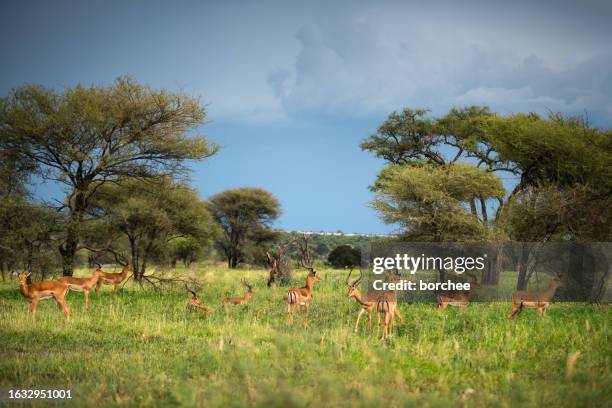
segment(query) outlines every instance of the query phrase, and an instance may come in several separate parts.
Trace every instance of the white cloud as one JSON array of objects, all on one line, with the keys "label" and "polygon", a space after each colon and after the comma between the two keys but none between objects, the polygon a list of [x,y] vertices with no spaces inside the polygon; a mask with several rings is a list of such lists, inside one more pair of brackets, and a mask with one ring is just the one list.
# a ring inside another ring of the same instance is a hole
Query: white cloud
[{"label": "white cloud", "polygon": [[428,107],[438,114],[452,106],[466,104],[489,104],[493,109],[503,112],[556,110],[569,113],[588,111],[608,126],[612,123],[612,50],[602,37],[602,29],[596,25],[578,32],[575,25],[562,23],[573,15],[553,15],[543,20],[528,18],[516,20],[509,11],[506,20],[495,20],[495,13],[482,14],[459,11],[456,15],[434,8],[426,9],[407,6],[398,6],[381,10],[363,8],[341,15],[326,15],[298,29],[295,36],[301,49],[294,61],[268,75],[267,82],[287,113],[318,112],[351,115],[380,115],[405,106]]}]

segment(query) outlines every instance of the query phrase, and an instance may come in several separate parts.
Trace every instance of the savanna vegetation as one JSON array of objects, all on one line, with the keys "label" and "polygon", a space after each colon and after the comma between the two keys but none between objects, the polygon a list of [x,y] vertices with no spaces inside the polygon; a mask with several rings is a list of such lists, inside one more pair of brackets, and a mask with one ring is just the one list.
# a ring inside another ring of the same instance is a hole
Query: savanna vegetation
[{"label": "savanna vegetation", "polygon": [[[553,304],[545,320],[528,310],[515,320],[506,319],[511,303],[474,303],[464,309],[450,309],[438,317],[435,303],[399,304],[406,322],[397,324],[394,336],[382,344],[362,320],[359,334],[352,331],[359,305],[346,297],[346,271],[319,269],[322,281],[316,284],[307,330],[298,316],[294,325],[287,324],[285,287],[267,288],[267,270],[243,270],[239,274],[253,284],[255,293],[248,305],[232,307],[226,314],[221,302],[224,297],[242,295],[245,289],[226,266],[203,265],[186,271],[177,266],[177,273],[198,279],[203,284],[197,292],[202,303],[212,308],[210,314],[186,311],[188,295],[182,286],[161,292],[129,282],[114,296],[109,288],[91,296],[89,310],[85,310],[81,293],[69,293],[67,301],[72,309],[72,321],[65,323],[53,304],[42,302],[34,325],[28,317],[25,304],[13,282],[1,284],[0,333],[3,357],[0,361],[0,387],[65,387],[73,390],[76,405],[175,406],[392,406],[607,406],[611,397],[611,308],[592,304]],[[292,284],[301,286],[306,272],[295,270]],[[89,276],[90,270],[76,270],[77,276]]]},{"label": "savanna vegetation", "polygon": [[[224,152],[201,133],[207,112],[196,96],[145,86],[129,78],[120,78],[111,85],[54,89],[26,84],[0,99],[0,301],[1,327],[0,388],[71,388],[77,405],[310,406],[450,406],[606,406],[611,397],[610,308],[598,303],[553,303],[546,319],[528,310],[515,320],[506,319],[511,303],[474,303],[469,292],[447,301],[470,306],[437,314],[434,303],[399,304],[404,321],[396,321],[391,337],[383,341],[363,322],[357,334],[352,330],[360,305],[348,295],[347,271],[359,265],[360,245],[374,242],[467,242],[492,244],[495,256],[481,274],[470,279],[486,292],[542,289],[532,279],[536,245],[515,244],[509,255],[501,242],[573,242],[566,282],[579,283],[587,294],[596,285],[603,287],[595,301],[608,300],[605,281],[596,280],[579,245],[584,242],[612,240],[612,131],[593,127],[583,118],[527,114],[499,115],[484,107],[455,108],[436,118],[423,109],[395,111],[360,146],[386,162],[375,180],[364,180],[375,195],[371,205],[383,221],[396,227],[397,235],[378,237],[281,232],[273,229],[283,207],[274,194],[256,186],[218,192],[205,201],[190,184],[190,164]],[[41,301],[36,321],[27,314],[25,305],[54,295],[54,288],[66,295],[72,318],[65,322],[51,301]],[[37,200],[32,193],[37,183],[54,183],[63,194],[58,200]],[[302,315],[289,325],[287,313],[288,306],[310,305],[308,323]],[[87,310],[79,290],[94,291],[92,276],[102,291],[91,295]],[[511,254],[516,261],[516,271],[509,271],[503,260]],[[12,271],[25,271],[17,282]],[[111,294],[108,285],[121,289]]]}]

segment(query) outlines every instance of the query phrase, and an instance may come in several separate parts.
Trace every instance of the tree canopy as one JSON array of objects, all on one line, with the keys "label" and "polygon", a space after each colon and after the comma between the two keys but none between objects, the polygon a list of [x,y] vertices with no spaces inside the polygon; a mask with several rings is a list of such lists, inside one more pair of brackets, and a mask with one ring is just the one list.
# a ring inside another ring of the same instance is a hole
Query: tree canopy
[{"label": "tree canopy", "polygon": [[33,166],[44,179],[56,181],[66,186],[67,195],[61,206],[68,216],[65,238],[59,248],[63,258],[63,273],[71,276],[75,254],[80,244],[80,231],[93,197],[101,186],[130,178],[145,179],[152,177],[185,175],[188,171],[186,160],[198,160],[208,157],[217,151],[217,147],[196,132],[197,127],[204,123],[206,112],[197,98],[185,94],[153,89],[122,76],[109,86],[78,86],[59,91],[35,85],[26,85],[13,90],[0,101],[0,150],[10,152],[16,163]]},{"label": "tree canopy", "polygon": [[[218,247],[226,257],[230,268],[234,268],[249,258],[257,248],[278,238],[278,234],[270,229],[271,223],[280,216],[281,210],[279,201],[273,194],[263,189],[246,187],[244,188],[230,189],[210,197],[210,208],[214,218],[223,232],[216,241]],[[262,260],[266,259],[265,251],[259,256]]]}]

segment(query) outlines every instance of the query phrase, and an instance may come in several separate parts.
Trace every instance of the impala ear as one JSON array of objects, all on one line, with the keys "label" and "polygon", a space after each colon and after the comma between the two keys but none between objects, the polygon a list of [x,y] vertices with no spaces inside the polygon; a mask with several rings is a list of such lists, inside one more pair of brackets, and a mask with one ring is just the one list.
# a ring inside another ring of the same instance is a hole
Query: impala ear
[{"label": "impala ear", "polygon": [[30,271],[26,272],[26,277],[29,277],[32,273],[31,269]]},{"label": "impala ear", "polygon": [[18,276],[17,275],[19,274],[15,269],[12,273],[12,275]]}]

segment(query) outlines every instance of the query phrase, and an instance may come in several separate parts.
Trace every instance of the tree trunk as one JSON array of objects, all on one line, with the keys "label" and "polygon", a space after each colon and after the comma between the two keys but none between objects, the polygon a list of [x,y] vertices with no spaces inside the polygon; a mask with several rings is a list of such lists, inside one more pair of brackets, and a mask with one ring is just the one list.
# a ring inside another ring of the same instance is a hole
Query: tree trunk
[{"label": "tree trunk", "polygon": [[78,246],[79,238],[79,227],[82,220],[86,205],[84,195],[81,191],[77,191],[74,197],[74,204],[70,208],[70,215],[66,230],[66,236],[64,242],[61,243],[59,247],[59,251],[62,258],[62,270],[64,276],[73,276],[74,263]]},{"label": "tree trunk", "polygon": [[485,199],[481,198],[479,199],[480,201],[481,209],[483,224],[486,226],[488,223],[488,214],[486,206],[486,202]]},{"label": "tree trunk", "polygon": [[497,286],[499,283],[503,257],[503,245],[500,244],[495,247],[495,254],[493,258],[488,260],[487,268],[484,269],[481,278],[481,283],[485,285],[493,285]]},{"label": "tree trunk", "polygon": [[5,274],[5,266],[4,262],[0,262],[0,270],[2,277],[2,281],[4,282],[6,281]]},{"label": "tree trunk", "polygon": [[469,200],[470,207],[470,211],[473,216],[477,218],[478,217],[476,205],[475,200],[475,198],[473,198]]},{"label": "tree trunk", "polygon": [[139,261],[137,244],[135,238],[129,235],[128,236],[128,240],[130,245],[131,255],[131,263],[133,276],[135,281],[140,282],[140,278],[138,273],[139,269]]},{"label": "tree trunk", "polygon": [[517,290],[526,290],[528,282],[527,276],[528,268],[529,248],[527,243],[522,243],[519,251],[518,267],[518,271]]}]

